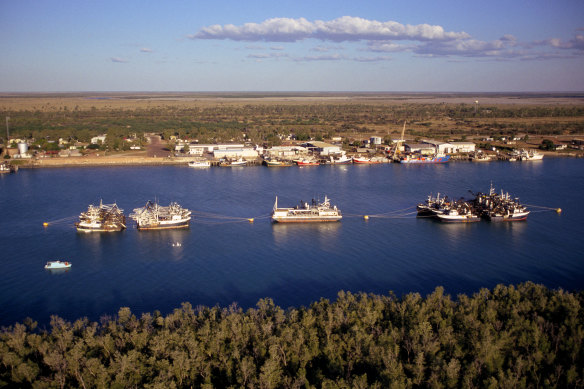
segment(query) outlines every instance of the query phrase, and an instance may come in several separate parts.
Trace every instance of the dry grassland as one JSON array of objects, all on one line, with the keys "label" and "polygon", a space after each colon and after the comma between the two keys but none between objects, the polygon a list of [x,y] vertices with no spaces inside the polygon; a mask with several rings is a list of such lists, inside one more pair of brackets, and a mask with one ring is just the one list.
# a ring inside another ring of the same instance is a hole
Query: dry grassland
[{"label": "dry grassland", "polygon": [[392,106],[407,104],[474,104],[478,99],[480,106],[534,105],[538,106],[561,105],[584,105],[584,94],[469,94],[460,94],[442,93],[438,94],[410,93],[405,94],[385,93],[265,93],[157,93],[150,94],[140,93],[120,93],[12,94],[0,94],[0,111],[35,111],[48,112],[66,110],[123,110],[169,108],[205,108],[219,106],[274,105],[341,104],[382,105]]}]

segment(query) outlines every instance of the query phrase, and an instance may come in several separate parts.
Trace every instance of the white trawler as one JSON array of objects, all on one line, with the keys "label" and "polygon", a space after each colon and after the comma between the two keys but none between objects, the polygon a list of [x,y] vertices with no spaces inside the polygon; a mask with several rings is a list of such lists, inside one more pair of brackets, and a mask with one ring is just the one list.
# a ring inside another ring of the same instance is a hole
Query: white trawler
[{"label": "white trawler", "polygon": [[272,222],[287,223],[291,223],[295,222],[299,223],[312,222],[335,222],[341,220],[342,217],[341,212],[336,206],[331,207],[329,199],[326,196],[323,202],[318,203],[312,200],[312,205],[305,202],[301,201],[300,206],[293,208],[279,208],[277,204],[277,197],[273,208],[272,217]]},{"label": "white trawler", "polygon": [[148,201],[145,207],[134,209],[130,217],[136,221],[138,230],[150,230],[171,229],[188,228],[191,218],[191,211],[181,207],[177,202],[172,202],[167,206],[159,206],[157,202]]},{"label": "white trawler", "polygon": [[99,206],[89,205],[87,212],[82,212],[79,217],[79,222],[75,224],[78,231],[87,232],[103,232],[120,231],[126,228],[126,221],[122,209],[118,208],[117,204],[103,204],[101,200]]}]

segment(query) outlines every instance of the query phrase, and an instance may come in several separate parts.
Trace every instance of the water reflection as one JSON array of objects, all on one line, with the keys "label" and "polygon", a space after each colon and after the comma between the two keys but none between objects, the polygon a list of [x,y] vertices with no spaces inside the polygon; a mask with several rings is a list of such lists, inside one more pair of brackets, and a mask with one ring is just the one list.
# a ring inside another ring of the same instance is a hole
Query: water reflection
[{"label": "water reflection", "polygon": [[273,223],[272,228],[275,246],[284,246],[290,244],[302,244],[306,242],[311,242],[318,241],[320,249],[326,250],[330,250],[337,246],[337,243],[342,226],[341,222],[332,222],[328,223]]},{"label": "water reflection", "polygon": [[164,259],[171,259],[178,261],[184,259],[190,233],[189,229],[176,229],[173,230],[140,231],[136,233],[136,244],[142,252],[148,253],[148,255],[154,254],[153,258]]},{"label": "water reflection", "polygon": [[45,272],[49,273],[50,275],[59,276],[63,275],[63,274],[67,273],[72,269],[70,268],[62,268],[60,269],[45,269]]}]

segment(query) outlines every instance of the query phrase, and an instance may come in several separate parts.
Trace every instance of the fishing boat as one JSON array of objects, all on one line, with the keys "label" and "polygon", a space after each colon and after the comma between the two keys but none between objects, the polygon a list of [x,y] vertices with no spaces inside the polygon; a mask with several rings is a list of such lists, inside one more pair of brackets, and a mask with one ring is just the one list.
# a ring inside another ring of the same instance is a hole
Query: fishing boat
[{"label": "fishing boat", "polygon": [[119,208],[116,203],[112,204],[105,204],[100,200],[99,206],[89,205],[88,210],[80,214],[79,221],[75,224],[77,231],[84,232],[111,232],[120,231],[126,228],[126,220],[122,209]]},{"label": "fishing boat", "polygon": [[295,161],[298,166],[316,166],[320,165],[320,162],[310,159],[300,159],[302,160],[297,160]]},{"label": "fishing boat", "polygon": [[428,164],[445,163],[450,160],[450,155],[437,155],[430,157],[423,156],[419,155],[420,156],[414,156],[408,155],[402,158],[398,162],[406,164],[406,163],[411,164]]},{"label": "fishing boat", "polygon": [[353,157],[352,159],[354,164],[378,164],[382,163],[382,161],[378,159],[369,158],[361,157]]},{"label": "fishing boat", "polygon": [[353,159],[349,157],[348,157],[344,154],[337,158],[332,157],[334,156],[330,156],[330,164],[339,165],[344,165],[353,163]]},{"label": "fishing boat", "polygon": [[417,205],[417,215],[423,217],[429,216],[434,217],[439,214],[443,213],[450,208],[451,203],[447,196],[440,197],[440,193],[439,192],[435,198],[430,194],[425,202]]},{"label": "fishing boat", "polygon": [[465,202],[461,202],[456,204],[450,208],[446,209],[442,212],[435,215],[440,221],[444,222],[453,223],[457,223],[476,222],[480,221],[480,216],[475,213],[469,205]]},{"label": "fishing boat", "polygon": [[278,208],[278,198],[276,197],[272,214],[272,221],[279,223],[296,223],[319,222],[336,222],[342,219],[341,211],[336,206],[331,206],[330,201],[326,195],[323,202],[317,202],[313,199],[311,204],[301,201],[299,206],[292,208]]},{"label": "fishing boat", "polygon": [[524,150],[524,149],[519,152],[519,157],[521,161],[535,161],[542,160],[544,156],[544,155],[534,150]]},{"label": "fishing boat", "polygon": [[0,174],[7,173],[13,173],[17,171],[17,168],[9,163],[5,161],[1,162],[0,163]]},{"label": "fishing boat", "polygon": [[219,164],[219,166],[224,167],[238,167],[245,166],[247,165],[247,161],[241,158],[238,158],[240,159],[229,161],[224,161]]},{"label": "fishing boat", "polygon": [[140,208],[134,209],[130,217],[136,221],[138,231],[139,230],[152,230],[173,229],[188,228],[191,220],[191,211],[181,207],[177,202],[172,202],[167,206],[161,206],[156,202],[148,201],[144,207]]},{"label": "fishing boat", "polygon": [[500,194],[497,193],[491,183],[491,186],[488,194],[478,193],[472,203],[479,214],[486,219],[494,222],[501,221],[525,221],[530,212],[527,208],[520,203],[518,198],[513,198],[502,190]]},{"label": "fishing boat", "polygon": [[266,160],[264,161],[267,167],[288,167],[293,165],[290,161],[270,160]]},{"label": "fishing boat", "polygon": [[491,157],[488,154],[484,153],[477,153],[472,156],[471,156],[470,160],[474,162],[488,162],[492,161]]},{"label": "fishing boat", "polygon": [[188,166],[194,168],[206,168],[211,166],[211,165],[210,161],[206,160],[204,161],[192,161],[188,163]]},{"label": "fishing boat", "polygon": [[69,262],[65,261],[61,261],[57,260],[58,261],[48,261],[44,267],[46,269],[63,269],[70,268],[72,264]]}]

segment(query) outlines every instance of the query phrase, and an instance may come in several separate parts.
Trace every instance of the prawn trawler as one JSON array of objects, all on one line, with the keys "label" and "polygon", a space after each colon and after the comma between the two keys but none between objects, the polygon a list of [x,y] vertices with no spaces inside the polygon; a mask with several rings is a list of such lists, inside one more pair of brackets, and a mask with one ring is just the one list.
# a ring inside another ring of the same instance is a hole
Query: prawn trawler
[{"label": "prawn trawler", "polygon": [[87,232],[103,232],[120,231],[126,228],[126,222],[123,210],[118,207],[117,204],[103,204],[101,200],[99,206],[89,205],[87,212],[82,212],[79,217],[79,222],[75,224],[78,231]]},{"label": "prawn trawler", "polygon": [[342,219],[341,211],[335,206],[330,206],[330,201],[326,195],[323,202],[318,203],[313,200],[311,204],[301,201],[300,206],[293,208],[279,208],[277,204],[277,197],[273,208],[272,217],[272,222],[285,223],[295,223],[318,222],[335,222]]},{"label": "prawn trawler", "polygon": [[130,217],[136,221],[138,230],[150,230],[173,229],[188,228],[191,218],[191,211],[181,207],[177,202],[172,202],[167,206],[159,206],[157,202],[148,201],[145,207],[134,209]]}]

